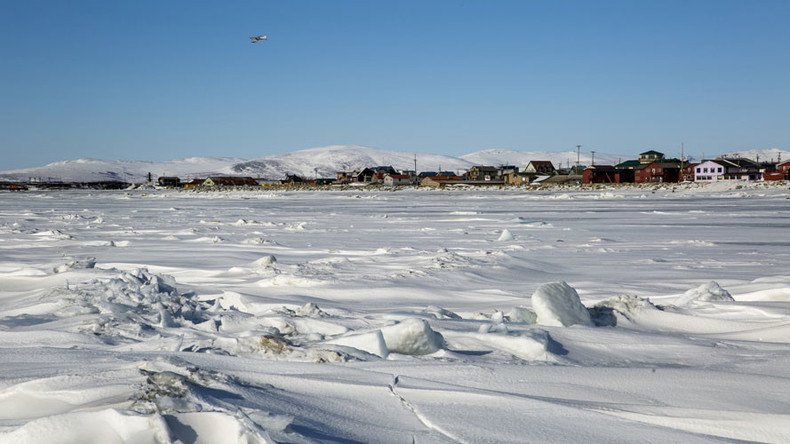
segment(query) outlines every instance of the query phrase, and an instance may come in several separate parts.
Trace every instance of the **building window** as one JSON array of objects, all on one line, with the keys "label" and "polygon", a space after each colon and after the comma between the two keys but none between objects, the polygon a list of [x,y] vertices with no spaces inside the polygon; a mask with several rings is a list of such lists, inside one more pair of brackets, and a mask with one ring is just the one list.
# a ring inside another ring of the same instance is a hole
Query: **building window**
[{"label": "building window", "polygon": [[718,173],[721,173],[722,172],[722,168],[720,166],[717,170]]},{"label": "building window", "polygon": [[696,168],[696,173],[701,173],[701,168],[699,167]]}]

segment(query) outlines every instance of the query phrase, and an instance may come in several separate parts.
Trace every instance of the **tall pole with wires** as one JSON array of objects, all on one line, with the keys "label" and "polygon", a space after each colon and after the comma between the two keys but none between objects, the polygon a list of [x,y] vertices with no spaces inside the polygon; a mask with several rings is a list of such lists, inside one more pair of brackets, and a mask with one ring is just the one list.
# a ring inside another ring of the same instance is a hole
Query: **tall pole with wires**
[{"label": "tall pole with wires", "polygon": [[684,143],[681,143],[681,148],[680,165],[679,182],[685,182],[684,165],[685,161],[684,156]]},{"label": "tall pole with wires", "polygon": [[577,145],[577,159],[576,163],[575,174],[579,175],[580,161],[580,149],[582,145]]},{"label": "tall pole with wires", "polygon": [[594,166],[594,159],[595,151],[593,150],[591,150],[591,165]]}]

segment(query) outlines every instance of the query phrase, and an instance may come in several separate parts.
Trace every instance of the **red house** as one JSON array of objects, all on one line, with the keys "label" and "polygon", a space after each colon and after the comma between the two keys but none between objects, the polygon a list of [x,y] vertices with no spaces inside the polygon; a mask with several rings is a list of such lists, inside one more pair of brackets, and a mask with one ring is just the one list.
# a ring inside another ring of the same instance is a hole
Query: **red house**
[{"label": "red house", "polygon": [[667,182],[674,183],[679,182],[680,176],[680,164],[658,161],[638,167],[635,171],[634,180],[635,183],[663,183]]},{"label": "red house", "polygon": [[597,183],[617,183],[616,170],[614,166],[608,165],[593,165],[595,166],[590,166],[584,169],[582,173],[582,183],[586,184]]}]

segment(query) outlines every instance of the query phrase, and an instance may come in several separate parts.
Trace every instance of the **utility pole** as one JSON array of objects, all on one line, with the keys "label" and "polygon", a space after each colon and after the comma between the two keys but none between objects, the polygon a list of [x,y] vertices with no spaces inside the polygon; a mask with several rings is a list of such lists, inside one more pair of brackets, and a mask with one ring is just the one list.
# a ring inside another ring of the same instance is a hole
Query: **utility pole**
[{"label": "utility pole", "polygon": [[417,174],[417,155],[415,152],[414,157],[414,171],[415,177]]},{"label": "utility pole", "polygon": [[591,150],[591,165],[594,166],[594,159],[595,151],[593,150]]},{"label": "utility pole", "polygon": [[678,181],[680,182],[684,182],[685,181],[684,168],[684,144],[682,141],[681,146],[680,167],[679,177]]},{"label": "utility pole", "polygon": [[582,145],[577,145],[577,159],[576,163],[575,174],[577,174],[578,175],[580,163],[580,149]]}]

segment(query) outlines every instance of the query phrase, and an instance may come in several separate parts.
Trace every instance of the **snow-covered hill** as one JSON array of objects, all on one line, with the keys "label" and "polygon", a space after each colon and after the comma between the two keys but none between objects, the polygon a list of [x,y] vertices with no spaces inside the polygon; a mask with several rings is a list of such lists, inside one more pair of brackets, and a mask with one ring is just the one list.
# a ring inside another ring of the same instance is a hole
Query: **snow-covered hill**
[{"label": "snow-covered hill", "polygon": [[155,177],[164,176],[177,176],[181,177],[200,176],[229,172],[232,166],[245,160],[237,158],[217,158],[194,157],[185,159],[156,162],[146,161],[82,159],[54,162],[41,167],[34,167],[0,172],[0,178],[17,180],[58,181],[91,182],[98,181],[120,181],[133,183],[145,181],[149,172]]},{"label": "snow-covered hill", "polygon": [[[507,149],[488,149],[456,157],[445,155],[386,150],[354,145],[335,145],[296,151],[289,153],[250,160],[235,158],[216,158],[198,157],[158,162],[144,161],[80,159],[56,162],[40,167],[27,168],[0,172],[0,179],[85,182],[114,180],[134,183],[145,181],[149,172],[154,176],[205,177],[211,175],[241,175],[277,179],[293,174],[305,177],[334,177],[337,171],[350,170],[369,166],[390,165],[398,169],[413,170],[416,155],[418,171],[452,170],[465,170],[474,165],[515,165],[523,168],[530,160],[551,160],[557,167],[576,164],[576,152],[518,151]],[[725,153],[730,156],[740,156],[763,160],[778,159],[790,159],[790,152],[774,148],[770,149],[756,149]],[[610,154],[596,153],[595,164],[614,164],[621,160],[638,157],[635,152],[619,156]],[[581,152],[580,163],[584,165],[591,163],[590,152]]]},{"label": "snow-covered hill", "polygon": [[755,148],[751,149],[748,149],[736,151],[730,151],[715,157],[742,157],[762,162],[765,161],[786,161],[790,160],[790,151],[786,151],[778,148],[762,149]]},{"label": "snow-covered hill", "polygon": [[374,166],[383,166],[390,165],[399,170],[413,170],[416,155],[418,171],[445,170],[465,170],[474,164],[458,157],[442,155],[384,150],[354,145],[335,145],[297,151],[279,156],[269,156],[235,165],[231,168],[234,174],[262,177],[278,178],[288,174],[294,174],[306,177],[314,177],[316,173],[320,177],[335,177],[335,172]]},{"label": "snow-covered hill", "polygon": [[[488,149],[460,156],[461,158],[477,165],[490,165],[494,166],[505,165],[513,165],[523,168],[529,161],[536,160],[549,160],[557,167],[574,166],[577,159],[576,151],[551,152],[545,151],[516,151],[508,149]],[[626,160],[630,156],[620,156],[596,153],[595,158],[596,164],[617,164],[619,159]],[[582,165],[589,165],[592,161],[590,152],[581,152],[579,156],[579,160]],[[632,155],[633,159],[638,156]]]}]

